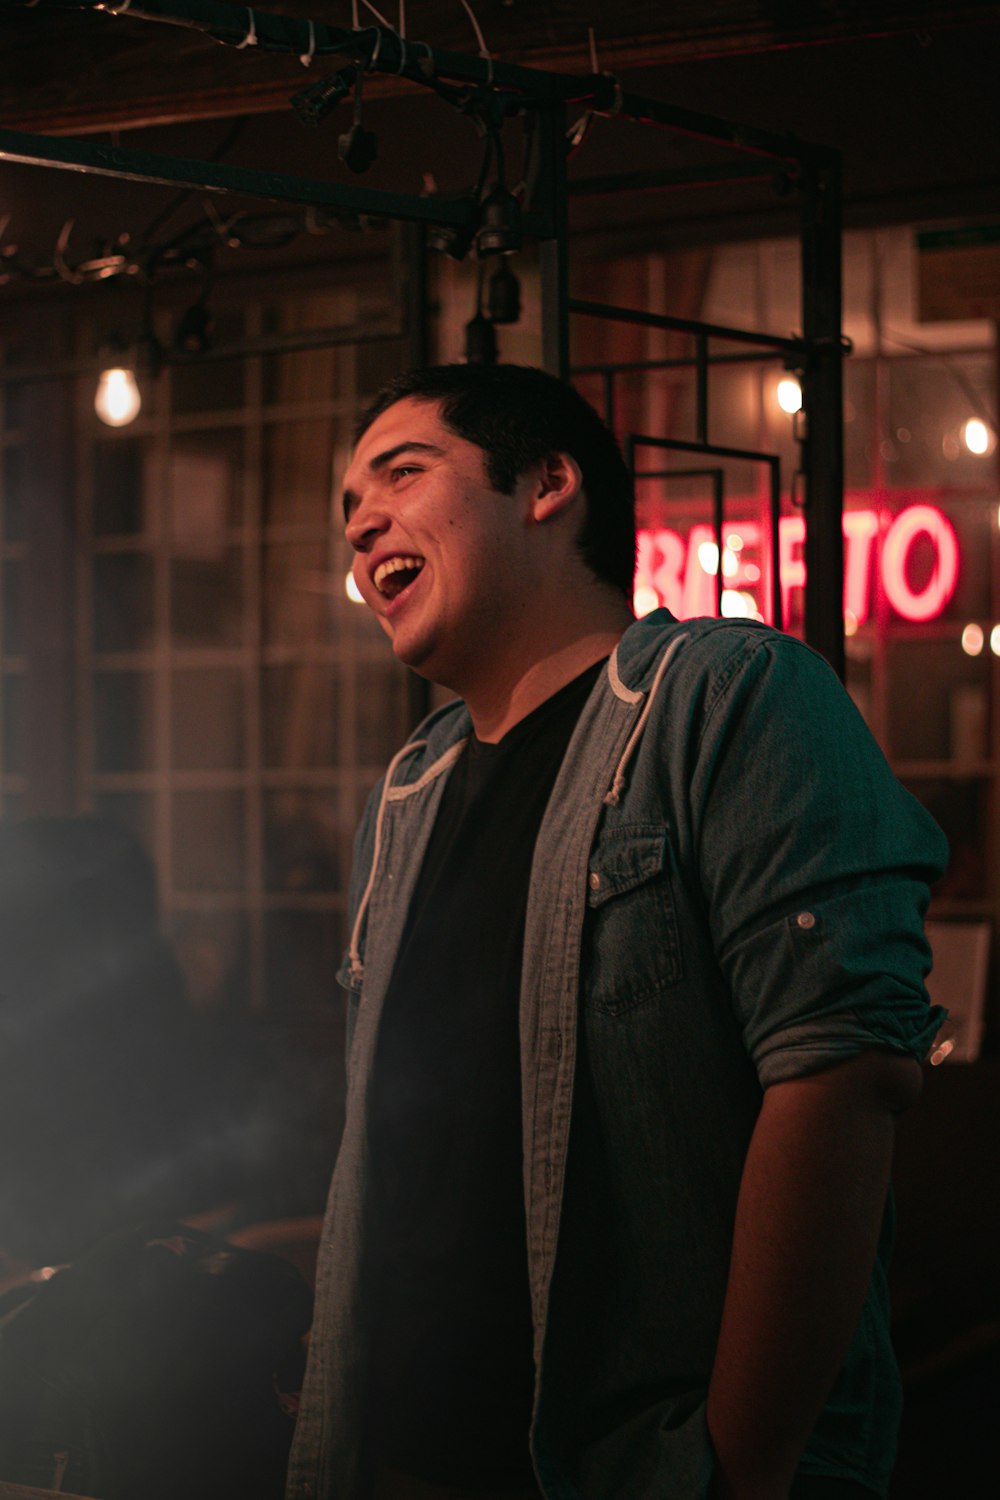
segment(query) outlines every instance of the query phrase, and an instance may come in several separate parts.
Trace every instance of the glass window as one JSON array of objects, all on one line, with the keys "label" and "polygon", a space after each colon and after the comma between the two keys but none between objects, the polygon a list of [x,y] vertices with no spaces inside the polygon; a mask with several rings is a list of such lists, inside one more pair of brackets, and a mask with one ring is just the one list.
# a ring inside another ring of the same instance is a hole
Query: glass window
[{"label": "glass window", "polygon": [[8,446],[0,450],[3,468],[3,539],[7,542],[19,542],[25,540],[25,504],[24,485],[25,463],[23,450],[17,446]]},{"label": "glass window", "polygon": [[0,574],[3,595],[0,616],[2,620],[2,648],[5,656],[20,655],[24,650],[22,582],[24,575],[24,565],[20,559],[4,560]]},{"label": "glass window", "polygon": [[97,651],[112,652],[142,649],[152,642],[154,630],[154,570],[152,557],[144,553],[100,554],[93,559],[93,588],[94,647]]},{"label": "glass window", "polygon": [[891,487],[946,485],[980,485],[991,474],[993,461],[990,456],[971,453],[963,438],[965,422],[992,408],[992,368],[988,356],[960,355],[900,358],[889,361],[887,432],[882,440],[886,481]]},{"label": "glass window", "polygon": [[141,437],[108,437],[94,443],[94,481],[93,522],[95,535],[137,534],[146,531],[150,520],[145,479],[147,445]]},{"label": "glass window", "polygon": [[843,415],[844,419],[844,469],[846,490],[869,490],[874,482],[874,450],[876,442],[874,415],[875,407],[876,369],[874,361],[848,359],[844,365]]},{"label": "glass window", "polygon": [[95,672],[93,680],[94,750],[94,769],[101,774],[152,769],[155,764],[155,681],[150,672],[117,672]]},{"label": "glass window", "polygon": [[[2,677],[2,743],[3,761],[0,770],[4,774],[24,774],[27,764],[25,737],[24,703],[25,697],[25,679],[21,674],[4,673]],[[8,813],[10,809],[5,799],[5,808]]]},{"label": "glass window", "polygon": [[329,557],[330,549],[326,538],[313,542],[269,545],[265,554],[264,613],[264,639],[266,644],[289,644],[312,645],[326,643],[332,640],[336,615],[347,601],[342,580],[331,574]]},{"label": "glass window", "polygon": [[331,521],[333,442],[333,424],[327,420],[269,424],[265,429],[262,473],[264,521],[266,525],[310,525],[326,529]]},{"label": "glass window", "polygon": [[[246,384],[246,361],[238,358],[209,358],[173,364],[170,374],[172,407],[176,414],[200,414],[213,411],[232,411],[240,408],[245,404]],[[220,349],[244,337],[243,313],[236,309],[218,309],[215,313],[213,331],[213,345]]]},{"label": "glass window", "polygon": [[198,1009],[221,1008],[246,1010],[249,997],[249,949],[246,916],[237,912],[183,912],[175,913],[172,924],[173,947],[185,979],[188,1000]]},{"label": "glass window", "polygon": [[989,753],[988,733],[991,668],[992,658],[987,648],[979,657],[965,654],[958,639],[914,640],[900,636],[889,641],[887,667],[889,743],[890,755],[909,760],[954,760],[968,765],[986,759]]},{"label": "glass window", "polygon": [[154,796],[148,792],[117,791],[100,791],[95,797],[95,810],[99,815],[107,817],[131,830],[137,837],[145,850],[152,855],[155,850],[155,815]]},{"label": "glass window", "polygon": [[262,674],[262,718],[265,766],[279,768],[336,766],[340,761],[338,683],[332,667],[314,662],[265,667]]},{"label": "glass window", "polygon": [[971,776],[965,779],[906,780],[905,784],[936,820],[949,842],[950,854],[948,869],[932,889],[933,899],[943,901],[981,900],[986,893],[989,781]]},{"label": "glass window", "polygon": [[215,769],[239,769],[246,763],[246,740],[243,674],[235,669],[176,669],[172,676],[172,765],[177,770]]},{"label": "glass window", "polygon": [[264,801],[265,888],[274,892],[337,891],[345,877],[343,845],[348,837],[339,820],[336,792],[332,790],[316,793],[294,790],[266,793]]},{"label": "glass window", "polygon": [[175,889],[186,892],[237,891],[244,887],[246,878],[244,833],[246,816],[246,798],[243,791],[188,791],[175,793],[173,799],[173,860]]},{"label": "glass window", "polygon": [[337,988],[335,977],[341,954],[341,925],[330,912],[276,912],[268,915],[266,923],[268,992],[275,1007],[285,1010],[303,1009],[334,1000]]},{"label": "glass window", "polygon": [[172,438],[167,463],[172,551],[177,555],[197,558],[218,548],[220,533],[241,523],[243,511],[244,456],[244,434],[241,428],[232,427],[203,431],[175,433]]},{"label": "glass window", "polygon": [[[359,410],[365,403],[366,398],[373,398],[381,388],[408,367],[408,363],[405,348],[399,340],[384,339],[356,346],[356,376],[359,395]],[[388,319],[388,310],[384,310],[379,317]]]},{"label": "glass window", "polygon": [[386,664],[367,664],[364,668],[357,700],[357,725],[356,742],[358,763],[363,766],[385,765],[405,740],[408,726],[407,675],[391,658]]},{"label": "glass window", "polygon": [[243,548],[220,546],[214,556],[175,558],[171,564],[171,634],[176,646],[238,646],[242,642],[245,619],[244,608]]}]

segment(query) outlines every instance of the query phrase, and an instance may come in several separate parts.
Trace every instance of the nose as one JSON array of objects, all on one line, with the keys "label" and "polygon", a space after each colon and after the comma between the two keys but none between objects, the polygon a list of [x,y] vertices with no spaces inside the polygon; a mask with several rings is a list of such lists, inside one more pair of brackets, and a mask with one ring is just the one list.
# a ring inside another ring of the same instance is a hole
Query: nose
[{"label": "nose", "polygon": [[389,518],[384,508],[375,501],[368,499],[362,494],[345,525],[345,535],[348,542],[355,551],[364,552],[369,551],[376,539],[388,529]]}]

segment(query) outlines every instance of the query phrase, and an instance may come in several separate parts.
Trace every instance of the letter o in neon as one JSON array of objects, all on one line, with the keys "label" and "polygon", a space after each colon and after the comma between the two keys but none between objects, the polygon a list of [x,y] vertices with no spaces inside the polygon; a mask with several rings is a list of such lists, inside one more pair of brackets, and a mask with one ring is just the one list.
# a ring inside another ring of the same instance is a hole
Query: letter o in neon
[{"label": "letter o in neon", "polygon": [[[939,615],[953,596],[958,578],[959,552],[954,529],[940,510],[930,505],[912,505],[899,514],[886,535],[882,555],[882,580],[888,600],[897,613],[913,622],[927,621]],[[928,585],[919,593],[913,593],[906,576],[906,565],[912,544],[920,534],[928,535],[936,550],[937,562]]]}]

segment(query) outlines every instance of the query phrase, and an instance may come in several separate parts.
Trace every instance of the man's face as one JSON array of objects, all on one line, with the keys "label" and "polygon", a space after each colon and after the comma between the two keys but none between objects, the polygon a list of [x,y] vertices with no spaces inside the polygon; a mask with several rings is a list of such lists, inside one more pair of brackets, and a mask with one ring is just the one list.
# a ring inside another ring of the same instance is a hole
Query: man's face
[{"label": "man's face", "polygon": [[361,437],[344,479],[346,534],[355,551],[353,573],[358,588],[392,642],[396,657],[425,676],[463,692],[471,671],[481,672],[484,656],[502,646],[525,612],[531,591],[532,565],[527,477],[510,496],[496,493],[486,477],[482,450],[450,430],[441,420],[437,404],[404,399],[384,411]]}]

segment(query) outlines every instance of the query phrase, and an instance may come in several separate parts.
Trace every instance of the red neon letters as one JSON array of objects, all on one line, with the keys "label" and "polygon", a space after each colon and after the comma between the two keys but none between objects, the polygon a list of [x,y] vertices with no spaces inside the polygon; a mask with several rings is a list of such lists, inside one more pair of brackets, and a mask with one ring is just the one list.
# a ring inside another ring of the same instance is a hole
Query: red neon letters
[{"label": "red neon letters", "polygon": [[[906,620],[922,622],[939,616],[955,593],[960,563],[957,539],[951,523],[936,506],[913,503],[892,518],[868,508],[844,512],[844,607],[860,625],[868,618],[873,571],[892,609]],[[691,527],[686,540],[669,528],[640,529],[635,582],[637,614],[662,603],[680,618],[716,614],[716,567],[713,528],[701,524]],[[725,535],[737,544],[725,547],[722,560],[724,588],[749,600],[767,618],[770,593],[768,545],[758,522],[736,521],[727,524]],[[792,593],[802,588],[807,577],[802,552],[805,535],[805,517],[797,514],[783,517],[779,524],[779,558],[784,619],[788,619]],[[929,577],[916,586],[912,574],[915,547],[922,546],[925,575],[929,546],[932,565]]]}]

